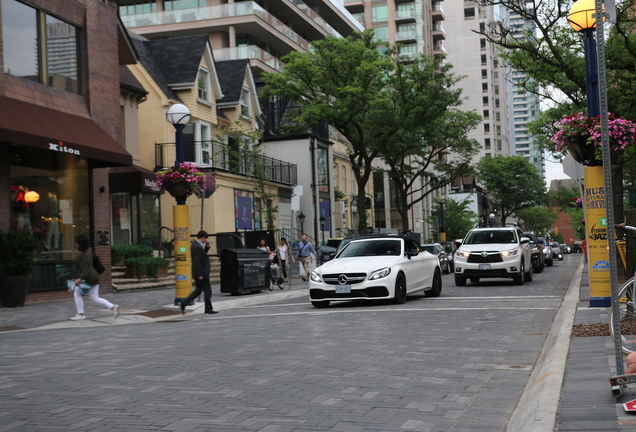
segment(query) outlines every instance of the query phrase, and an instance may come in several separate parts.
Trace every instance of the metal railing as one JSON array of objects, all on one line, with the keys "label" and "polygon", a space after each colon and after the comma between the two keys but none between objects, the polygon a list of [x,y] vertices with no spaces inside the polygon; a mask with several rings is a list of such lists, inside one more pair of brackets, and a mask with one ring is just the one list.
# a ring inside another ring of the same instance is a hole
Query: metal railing
[{"label": "metal railing", "polygon": [[264,9],[255,2],[247,1],[236,3],[168,11],[161,11],[138,14],[125,15],[121,16],[122,21],[127,28],[135,28],[160,25],[162,24],[185,23],[198,21],[240,17],[248,16],[252,15],[257,17],[272,28],[284,35],[291,41],[298,45],[305,51],[309,49],[309,42],[278,19]]},{"label": "metal railing", "polygon": [[[184,161],[193,163],[201,170],[216,170],[249,177],[261,178],[276,183],[291,185],[297,185],[297,165],[262,155],[240,154],[233,152],[229,145],[213,141],[185,141],[184,146]],[[158,168],[171,167],[176,159],[176,143],[155,143],[155,163]]]}]

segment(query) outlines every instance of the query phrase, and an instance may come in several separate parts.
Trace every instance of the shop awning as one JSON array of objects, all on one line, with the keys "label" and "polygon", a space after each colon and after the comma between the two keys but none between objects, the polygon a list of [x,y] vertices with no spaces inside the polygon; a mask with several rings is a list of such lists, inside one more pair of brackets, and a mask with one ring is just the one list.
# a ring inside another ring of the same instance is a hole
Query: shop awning
[{"label": "shop awning", "polygon": [[163,191],[155,185],[155,173],[147,169],[137,166],[128,166],[126,167],[113,167],[109,169],[109,191],[112,193],[137,193],[142,192],[159,194]]},{"label": "shop awning", "polygon": [[58,111],[18,100],[0,96],[0,140],[46,149],[55,152],[71,153],[81,157],[90,158],[92,167],[102,167],[126,165],[132,165],[132,156],[114,139],[94,121],[90,119]]}]

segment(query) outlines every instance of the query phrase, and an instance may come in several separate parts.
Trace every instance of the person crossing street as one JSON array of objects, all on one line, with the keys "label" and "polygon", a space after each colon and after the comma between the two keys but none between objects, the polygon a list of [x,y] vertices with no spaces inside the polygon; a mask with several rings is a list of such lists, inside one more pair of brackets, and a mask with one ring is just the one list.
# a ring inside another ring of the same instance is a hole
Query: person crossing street
[{"label": "person crossing street", "polygon": [[313,257],[319,258],[312,244],[307,241],[307,236],[303,233],[301,240],[298,245],[298,251],[296,257],[302,264],[304,269],[304,273],[302,277],[302,281],[307,281],[309,276],[309,264],[313,261]]}]

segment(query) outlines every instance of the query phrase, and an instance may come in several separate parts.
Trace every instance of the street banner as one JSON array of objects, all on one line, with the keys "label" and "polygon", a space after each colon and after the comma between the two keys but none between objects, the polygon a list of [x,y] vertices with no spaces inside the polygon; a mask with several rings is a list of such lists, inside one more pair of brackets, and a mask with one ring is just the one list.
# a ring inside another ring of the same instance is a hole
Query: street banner
[{"label": "street banner", "polygon": [[192,290],[192,276],[190,250],[189,213],[189,206],[185,205],[173,205],[174,234],[175,289],[175,304],[188,297]]},{"label": "street banner", "polygon": [[585,212],[585,225],[587,245],[589,281],[590,283],[590,307],[611,307],[611,299],[610,268],[607,234],[606,198],[603,171],[603,166],[585,167],[584,174],[584,195],[583,199]]}]

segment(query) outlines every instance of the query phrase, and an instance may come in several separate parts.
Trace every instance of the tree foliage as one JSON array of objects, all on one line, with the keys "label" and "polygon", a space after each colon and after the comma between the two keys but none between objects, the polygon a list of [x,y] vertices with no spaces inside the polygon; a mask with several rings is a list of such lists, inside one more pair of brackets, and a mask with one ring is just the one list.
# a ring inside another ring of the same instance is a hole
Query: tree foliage
[{"label": "tree foliage", "polygon": [[551,208],[535,206],[523,209],[517,210],[516,215],[519,219],[523,220],[523,224],[526,230],[529,230],[537,232],[547,232],[555,221],[559,218]]},{"label": "tree foliage", "polygon": [[[461,78],[451,72],[451,66],[429,56],[421,56],[412,63],[406,65],[396,60],[395,71],[390,80],[386,96],[386,111],[394,115],[384,117],[385,124],[377,124],[385,128],[389,122],[402,124],[400,128],[381,148],[381,156],[386,164],[397,196],[398,210],[402,220],[402,230],[409,231],[409,210],[429,195],[449,184],[456,178],[472,173],[471,159],[478,151],[478,142],[467,138],[468,132],[479,124],[481,117],[473,112],[465,112],[455,108],[462,103],[461,90],[454,86]],[[446,157],[450,153],[459,155],[451,161]]]},{"label": "tree foliage", "polygon": [[[465,132],[477,123],[477,115],[450,110],[461,101],[461,92],[450,88],[459,78],[450,72],[450,67],[424,55],[409,64],[402,64],[398,59],[399,49],[376,41],[371,29],[345,38],[327,37],[312,44],[312,49],[305,53],[293,52],[284,58],[286,63],[282,73],[265,74],[264,96],[281,96],[297,102],[288,119],[288,131],[305,130],[321,122],[327,122],[344,136],[350,145],[349,159],[356,180],[358,197],[364,197],[371,174],[373,161],[382,154],[391,171],[399,174],[401,183],[395,185],[401,197],[401,210],[407,205],[406,197],[416,188],[414,178],[422,175],[430,187],[440,187],[447,183],[436,180],[463,173],[466,168],[459,163],[442,162],[441,153],[455,147],[470,157],[475,143],[465,139]],[[358,232],[365,233],[368,225],[366,211],[359,209]],[[408,213],[403,211],[404,229],[408,229]]]},{"label": "tree foliage", "polygon": [[493,206],[501,217],[502,225],[506,222],[507,218],[521,210],[543,204],[545,199],[545,185],[543,180],[531,163],[519,156],[510,156],[506,157],[486,157],[481,159],[477,166],[477,176],[491,197]]},{"label": "tree foliage", "polygon": [[473,228],[480,219],[476,213],[470,210],[469,206],[471,198],[466,198],[458,202],[450,197],[445,201],[445,227],[447,238],[452,241],[454,239],[463,238],[469,230]]}]

